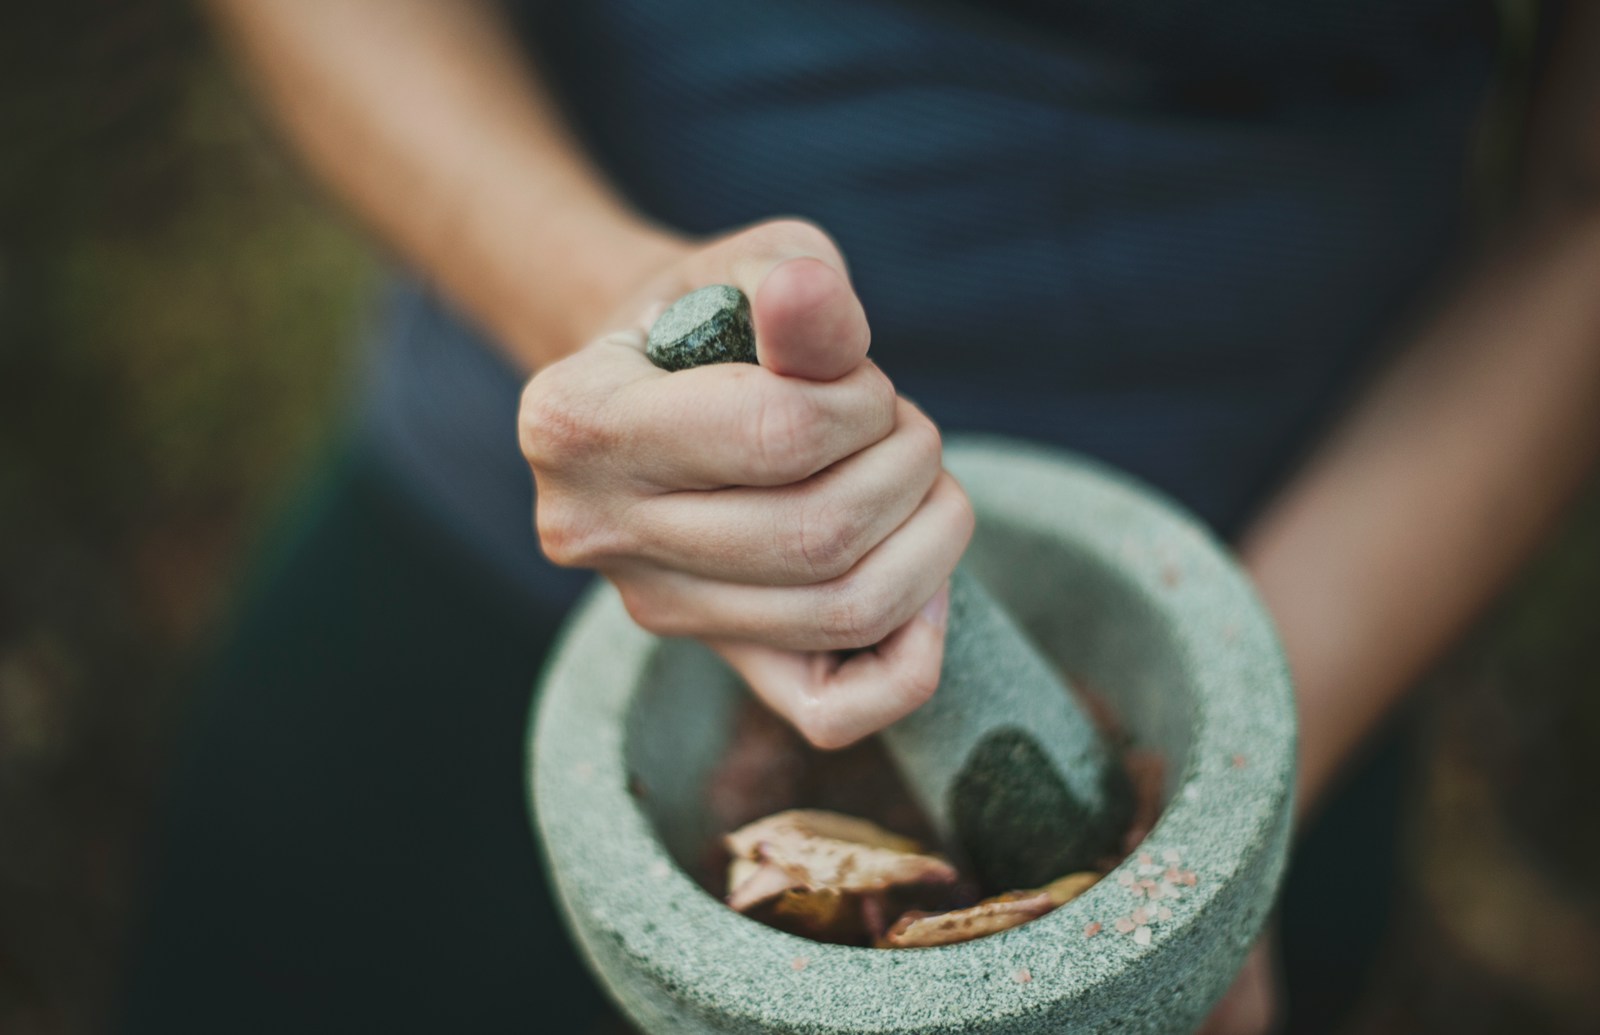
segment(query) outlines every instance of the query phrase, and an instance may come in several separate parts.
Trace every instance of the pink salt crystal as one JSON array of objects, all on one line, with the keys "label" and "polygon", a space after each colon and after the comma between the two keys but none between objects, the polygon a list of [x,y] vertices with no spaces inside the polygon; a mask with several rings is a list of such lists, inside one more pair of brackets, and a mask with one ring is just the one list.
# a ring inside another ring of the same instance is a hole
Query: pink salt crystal
[{"label": "pink salt crystal", "polygon": [[1088,938],[1096,936],[1103,928],[1101,922],[1095,921],[1085,925],[1084,932],[1084,936]]},{"label": "pink salt crystal", "polygon": [[1232,766],[1237,769],[1245,768],[1247,764],[1246,758],[1241,754],[1236,754],[1232,759]]},{"label": "pink salt crystal", "polygon": [[1120,933],[1127,934],[1133,931],[1136,926],[1132,920],[1126,917],[1118,919],[1115,923],[1116,930]]},{"label": "pink salt crystal", "polygon": [[1181,861],[1181,857],[1177,851],[1169,849],[1162,853],[1162,861],[1170,866],[1174,866]]},{"label": "pink salt crystal", "polygon": [[1135,882],[1134,876],[1130,873],[1124,872],[1118,876],[1118,883],[1124,887],[1131,887]]},{"label": "pink salt crystal", "polygon": [[1149,852],[1141,852],[1138,856],[1138,861],[1140,865],[1145,866],[1153,865],[1153,859]]},{"label": "pink salt crystal", "polygon": [[1032,981],[1032,975],[1028,967],[1022,967],[1015,972],[1012,979],[1019,984],[1025,984]]},{"label": "pink salt crystal", "polygon": [[1175,866],[1170,866],[1163,875],[1163,880],[1169,883],[1176,883],[1181,882],[1181,873]]},{"label": "pink salt crystal", "polygon": [[1163,906],[1158,911],[1157,918],[1162,921],[1167,921],[1172,919],[1173,914],[1170,908]]},{"label": "pink salt crystal", "polygon": [[1148,921],[1148,914],[1146,908],[1141,906],[1135,909],[1131,916],[1132,923],[1136,925],[1145,925]]},{"label": "pink salt crystal", "polygon": [[809,963],[809,958],[803,957],[796,957],[791,960],[791,967],[795,972],[799,972],[805,970]]}]

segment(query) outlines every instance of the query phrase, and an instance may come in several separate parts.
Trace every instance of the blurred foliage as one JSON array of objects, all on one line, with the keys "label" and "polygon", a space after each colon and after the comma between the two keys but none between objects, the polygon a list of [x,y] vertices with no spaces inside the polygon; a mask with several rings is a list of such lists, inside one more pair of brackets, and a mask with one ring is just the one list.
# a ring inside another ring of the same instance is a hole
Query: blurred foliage
[{"label": "blurred foliage", "polygon": [[1446,1031],[1459,1035],[1536,1032],[1578,1035],[1600,1031],[1600,895],[1592,875],[1600,853],[1600,825],[1593,816],[1600,787],[1600,484],[1592,483],[1560,528],[1431,682],[1429,746],[1410,833],[1411,853],[1384,1000],[1388,1031]]},{"label": "blurred foliage", "polygon": [[[1591,491],[1567,520],[1562,535],[1531,564],[1475,641],[1467,646],[1461,667],[1467,673],[1461,698],[1452,703],[1453,722],[1472,745],[1471,765],[1500,777],[1495,782],[1497,805],[1522,842],[1541,857],[1541,863],[1586,899],[1600,920],[1600,890],[1593,882],[1593,865],[1600,860],[1600,824],[1590,813],[1600,796],[1600,612],[1600,492]],[[1590,814],[1589,822],[1573,821]]]},{"label": "blurred foliage", "polygon": [[318,200],[272,142],[227,65],[186,3],[79,1],[50,5],[9,5],[0,21],[0,364],[0,1032],[92,1030],[114,992],[115,959],[128,901],[133,853],[169,723],[175,667],[217,616],[241,552],[327,432],[347,373],[373,263],[359,239]]}]

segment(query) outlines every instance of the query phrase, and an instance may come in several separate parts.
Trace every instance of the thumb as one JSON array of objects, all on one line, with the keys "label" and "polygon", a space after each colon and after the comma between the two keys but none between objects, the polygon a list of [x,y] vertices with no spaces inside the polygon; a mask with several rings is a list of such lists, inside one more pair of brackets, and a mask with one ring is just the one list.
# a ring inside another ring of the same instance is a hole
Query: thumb
[{"label": "thumb", "polygon": [[871,336],[865,313],[850,283],[842,255],[829,236],[809,223],[795,220],[777,220],[752,227],[727,240],[733,281],[750,297],[759,363],[776,374],[828,382],[850,373],[865,359]]}]

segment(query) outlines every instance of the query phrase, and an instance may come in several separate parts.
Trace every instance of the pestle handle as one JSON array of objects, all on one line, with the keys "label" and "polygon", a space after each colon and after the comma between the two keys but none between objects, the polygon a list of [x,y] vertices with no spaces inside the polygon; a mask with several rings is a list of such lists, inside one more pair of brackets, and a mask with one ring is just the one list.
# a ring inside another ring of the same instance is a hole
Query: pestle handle
[{"label": "pestle handle", "polygon": [[[959,565],[951,580],[949,624],[939,688],[927,703],[883,732],[885,744],[910,789],[947,842],[959,848],[988,885],[1013,888],[1038,886],[1063,875],[1088,868],[1117,847],[1131,807],[1126,778],[1114,753],[1075,697],[1018,626],[976,578]],[[717,284],[688,294],[669,307],[650,330],[646,352],[655,364],[671,371],[720,362],[757,362],[748,300],[737,288]]]}]

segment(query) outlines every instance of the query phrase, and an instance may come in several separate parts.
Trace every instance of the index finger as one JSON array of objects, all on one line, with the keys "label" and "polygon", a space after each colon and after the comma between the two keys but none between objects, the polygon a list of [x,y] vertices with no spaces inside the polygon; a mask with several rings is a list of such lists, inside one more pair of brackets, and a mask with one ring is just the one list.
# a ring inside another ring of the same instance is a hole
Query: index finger
[{"label": "index finger", "polygon": [[723,364],[667,373],[652,369],[624,385],[606,401],[607,417],[619,430],[635,476],[656,487],[670,490],[783,485],[800,481],[884,439],[896,426],[896,397],[893,387],[875,364],[865,363],[829,383],[789,377],[749,364]]}]

